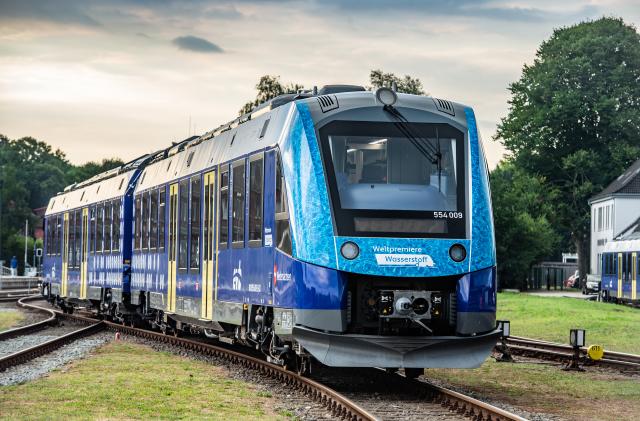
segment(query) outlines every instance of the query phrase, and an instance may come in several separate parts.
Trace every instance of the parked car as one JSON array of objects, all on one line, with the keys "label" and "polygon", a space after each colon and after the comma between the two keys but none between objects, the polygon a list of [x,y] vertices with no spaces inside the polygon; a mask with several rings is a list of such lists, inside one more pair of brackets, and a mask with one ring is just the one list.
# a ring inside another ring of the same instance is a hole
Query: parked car
[{"label": "parked car", "polygon": [[585,294],[594,293],[598,293],[600,289],[600,282],[601,280],[600,275],[594,274],[588,274],[587,277],[586,282],[583,287],[582,289],[582,293]]},{"label": "parked car", "polygon": [[578,287],[579,285],[579,272],[577,269],[576,272],[564,281],[564,287],[567,288]]}]

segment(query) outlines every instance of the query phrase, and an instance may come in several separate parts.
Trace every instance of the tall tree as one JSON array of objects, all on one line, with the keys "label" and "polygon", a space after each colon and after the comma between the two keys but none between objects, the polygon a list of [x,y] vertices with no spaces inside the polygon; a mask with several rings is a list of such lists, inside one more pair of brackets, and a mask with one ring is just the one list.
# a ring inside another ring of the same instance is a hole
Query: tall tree
[{"label": "tall tree", "polygon": [[500,122],[496,136],[511,153],[517,165],[544,178],[546,189],[559,192],[553,200],[554,220],[563,229],[569,232],[579,257],[579,267],[583,277],[588,271],[589,217],[588,199],[614,179],[640,155],[640,36],[634,27],[625,24],[621,19],[604,18],[555,30],[550,39],[542,43],[531,66],[525,65],[520,79],[509,86],[512,96],[508,115]]},{"label": "tall tree", "polygon": [[553,214],[550,198],[545,188],[543,179],[529,174],[511,161],[502,161],[491,173],[491,190],[495,228],[498,269],[498,277],[501,288],[513,288],[526,289],[526,278],[532,265],[550,254],[559,239],[549,219]]},{"label": "tall tree", "polygon": [[372,88],[391,87],[393,83],[395,83],[399,92],[418,95],[424,95],[425,93],[423,89],[422,83],[419,78],[414,78],[408,75],[403,77],[399,77],[392,73],[385,73],[381,70],[377,69],[370,72],[370,81]]},{"label": "tall tree", "polygon": [[281,95],[286,94],[297,93],[299,89],[303,89],[303,86],[295,83],[290,83],[285,85],[280,82],[280,76],[263,75],[256,86],[257,94],[254,100],[246,103],[239,111],[239,116],[249,112],[254,108],[260,104]]}]

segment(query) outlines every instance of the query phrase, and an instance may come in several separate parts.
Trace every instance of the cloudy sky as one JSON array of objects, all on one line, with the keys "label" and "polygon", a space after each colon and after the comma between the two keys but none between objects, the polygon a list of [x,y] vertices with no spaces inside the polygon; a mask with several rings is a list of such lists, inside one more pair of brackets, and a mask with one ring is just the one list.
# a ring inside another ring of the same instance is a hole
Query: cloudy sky
[{"label": "cloudy sky", "polygon": [[202,133],[234,118],[242,105],[255,96],[254,85],[263,74],[280,75],[283,82],[297,82],[309,87],[333,83],[367,84],[369,71],[374,68],[419,77],[430,94],[475,106],[492,168],[502,155],[500,145],[491,140],[498,120],[507,113],[508,84],[519,77],[523,64],[532,62],[537,47],[555,28],[603,16],[621,16],[628,23],[640,26],[640,5],[637,0],[541,1],[507,0],[289,0],[204,1],[142,0],[0,0],[0,133],[12,138],[33,136],[63,150],[74,164],[114,156],[127,160],[162,147],[191,133]]}]

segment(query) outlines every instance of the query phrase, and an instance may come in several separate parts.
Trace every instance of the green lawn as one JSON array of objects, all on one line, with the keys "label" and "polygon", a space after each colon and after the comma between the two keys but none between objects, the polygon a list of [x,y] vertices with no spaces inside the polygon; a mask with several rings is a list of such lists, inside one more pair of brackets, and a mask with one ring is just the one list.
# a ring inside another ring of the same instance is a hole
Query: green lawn
[{"label": "green lawn", "polygon": [[499,293],[498,298],[498,309],[497,316],[498,320],[511,320],[511,335],[527,337],[563,343],[569,343],[569,329],[574,328],[582,328],[586,330],[586,339],[587,345],[597,344],[602,345],[608,350],[640,354],[640,309],[636,309],[608,303],[595,302],[572,298],[556,297],[542,297],[519,293]]},{"label": "green lawn", "polygon": [[566,372],[555,366],[544,364],[522,363],[499,363],[490,358],[480,368],[471,370],[433,369],[426,370],[427,377],[440,380],[468,391],[473,391],[484,397],[492,398],[499,402],[504,402],[534,413],[545,413],[558,415],[565,419],[580,420],[637,420],[640,416],[640,382],[638,378],[615,373],[606,373],[594,371],[580,372]]},{"label": "green lawn", "polygon": [[0,331],[6,330],[14,326],[23,319],[22,313],[17,310],[9,309],[0,309]]},{"label": "green lawn", "polygon": [[112,342],[96,351],[95,356],[77,362],[61,371],[55,371],[48,377],[24,384],[0,388],[0,419],[12,420],[19,419],[39,420],[62,419],[200,419],[223,420],[256,419],[286,419],[286,415],[273,409],[276,401],[269,393],[261,392],[251,384],[229,379],[222,368],[209,364],[155,351],[145,346],[123,342]]}]

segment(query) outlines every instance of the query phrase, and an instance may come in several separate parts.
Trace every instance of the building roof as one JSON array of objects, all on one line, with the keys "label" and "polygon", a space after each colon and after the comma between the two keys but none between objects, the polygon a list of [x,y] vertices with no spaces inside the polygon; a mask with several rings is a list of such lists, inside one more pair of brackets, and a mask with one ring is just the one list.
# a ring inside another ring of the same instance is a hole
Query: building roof
[{"label": "building roof", "polygon": [[640,195],[640,159],[633,163],[630,167],[604,189],[599,193],[589,199],[589,204],[599,199],[616,194],[621,194]]},{"label": "building roof", "polygon": [[624,229],[616,236],[615,236],[614,240],[625,240],[640,239],[640,217]]}]

